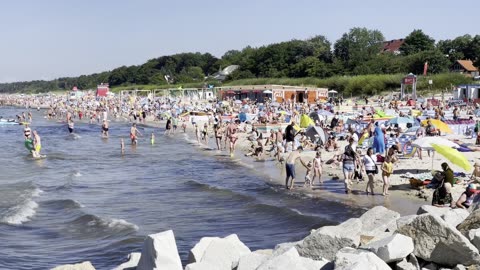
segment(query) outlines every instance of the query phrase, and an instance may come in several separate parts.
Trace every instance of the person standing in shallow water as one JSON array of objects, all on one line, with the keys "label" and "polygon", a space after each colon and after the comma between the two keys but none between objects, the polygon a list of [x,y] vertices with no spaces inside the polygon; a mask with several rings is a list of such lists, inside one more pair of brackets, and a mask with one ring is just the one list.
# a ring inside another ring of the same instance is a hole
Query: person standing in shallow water
[{"label": "person standing in shallow water", "polygon": [[131,128],[130,131],[130,137],[132,145],[136,145],[137,143],[137,138],[139,134],[141,137],[141,134],[136,127],[136,123],[133,123]]},{"label": "person standing in shallow water", "polygon": [[345,193],[348,193],[347,194],[351,192],[352,185],[352,181],[354,174],[355,167],[355,163],[357,159],[357,155],[353,148],[354,139],[353,138],[349,138],[349,143],[345,148],[344,153],[342,158],[343,164],[344,181],[345,187]]},{"label": "person standing in shallow water", "polygon": [[102,136],[106,138],[110,135],[108,133],[109,129],[108,121],[104,119],[103,121],[102,128]]},{"label": "person standing in shallow water", "polygon": [[[286,189],[293,189],[296,175],[295,170],[295,163],[298,158],[302,164],[305,168],[308,168],[306,163],[302,160],[301,156],[301,152],[303,152],[303,147],[299,146],[296,150],[291,152],[288,156],[286,160],[285,166],[286,170],[286,176],[285,185]],[[291,177],[291,182],[289,186],[289,180]]]}]

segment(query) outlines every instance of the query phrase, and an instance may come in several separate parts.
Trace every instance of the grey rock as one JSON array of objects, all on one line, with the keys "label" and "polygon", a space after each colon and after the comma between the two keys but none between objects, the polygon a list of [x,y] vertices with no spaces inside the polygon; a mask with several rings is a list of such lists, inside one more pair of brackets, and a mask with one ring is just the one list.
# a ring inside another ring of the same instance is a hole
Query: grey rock
[{"label": "grey rock", "polygon": [[461,223],[457,226],[457,229],[462,233],[465,235],[467,235],[470,230],[480,228],[480,209],[474,211]]},{"label": "grey rock", "polygon": [[372,242],[366,246],[362,248],[370,251],[376,254],[380,258],[384,261],[388,263],[398,261],[400,261],[405,258],[414,251],[414,246],[412,238],[401,234],[395,234],[393,235],[378,241]]},{"label": "grey rock", "polygon": [[335,270],[340,269],[361,270],[365,269],[378,270],[391,270],[391,268],[382,260],[373,253],[368,251],[363,250],[359,250],[352,248],[347,247],[342,249],[336,254],[335,263]]},{"label": "grey rock", "polygon": [[396,231],[396,221],[400,216],[400,214],[394,211],[388,209],[382,206],[375,206],[369,210],[360,217],[362,224],[362,228],[361,235],[368,235],[373,236],[379,233],[385,232],[388,228],[389,231]]},{"label": "grey rock", "polygon": [[135,270],[139,262],[141,255],[141,253],[137,252],[132,252],[134,253],[130,253],[127,257],[127,262],[124,263],[120,265],[113,269],[114,270]]},{"label": "grey rock", "polygon": [[297,250],[301,256],[317,260],[324,259],[333,260],[337,251],[345,247],[358,247],[360,240],[360,235],[362,227],[362,223],[360,219],[356,218],[352,218],[337,226],[326,226],[319,229],[311,235],[306,237],[301,244],[296,245]]},{"label": "grey rock", "polygon": [[467,209],[457,208],[455,209],[451,209],[441,216],[445,221],[454,227],[455,227],[466,219],[470,214]]},{"label": "grey rock", "polygon": [[413,263],[409,262],[405,259],[404,259],[396,264],[396,269],[399,270],[418,270],[418,269]]},{"label": "grey rock", "polygon": [[88,261],[84,262],[76,264],[69,264],[58,266],[54,268],[51,269],[54,270],[95,270],[95,269],[92,264]]},{"label": "grey rock", "polygon": [[397,222],[397,228],[398,228],[404,225],[409,223],[417,217],[417,215],[406,215],[408,216],[403,216],[398,219],[397,218],[396,224]]},{"label": "grey rock", "polygon": [[[464,265],[458,264],[460,265],[455,266],[452,270],[466,270],[467,269]],[[478,265],[477,268],[478,270]]]},{"label": "grey rock", "polygon": [[149,270],[156,269],[161,270],[165,269],[172,270],[181,270],[183,269],[177,248],[174,236],[173,231],[169,230],[164,232],[148,235],[144,242],[142,249],[141,255],[140,259],[138,263],[137,270]]},{"label": "grey rock", "polygon": [[190,263],[199,262],[203,256],[206,249],[210,244],[213,240],[217,240],[221,238],[217,237],[204,237],[200,239],[200,241],[189,251],[189,255],[188,262]]},{"label": "grey rock", "polygon": [[252,252],[250,253],[245,255],[241,257],[240,257],[238,265],[237,270],[254,270],[258,267],[270,257],[268,255]]},{"label": "grey rock", "polygon": [[260,265],[256,270],[298,270],[329,270],[329,261],[325,260],[320,260],[318,261],[307,258],[301,257],[298,253],[295,247],[291,247],[285,252],[269,258]]},{"label": "grey rock", "polygon": [[422,270],[438,270],[439,267],[434,263],[429,263],[425,265],[422,268]]},{"label": "grey rock", "polygon": [[205,250],[200,262],[207,262],[210,264],[215,265],[221,269],[232,269],[237,267],[240,257],[247,254],[251,252],[249,248],[241,242],[236,234],[233,234],[221,239],[215,239],[211,241],[211,242]]},{"label": "grey rock", "polygon": [[477,249],[458,231],[452,226],[439,217],[429,214],[423,214],[418,216],[409,223],[398,228],[397,232],[403,234],[412,238],[415,246],[414,253],[416,256],[430,262],[434,262],[438,264],[452,266],[461,263],[469,265],[479,263],[480,261],[480,256]]},{"label": "grey rock", "polygon": [[[209,262],[195,262],[197,263],[192,263],[187,265],[185,268],[185,270],[225,270],[225,268],[220,268],[219,266]],[[229,270],[231,269],[230,267]]]},{"label": "grey rock", "polygon": [[468,238],[474,246],[478,249],[480,248],[480,229],[473,229],[468,232]]},{"label": "grey rock", "polygon": [[426,214],[426,213],[441,217],[443,215],[447,213],[451,208],[447,207],[438,207],[430,205],[422,205],[417,211],[417,215]]},{"label": "grey rock", "polygon": [[295,247],[299,245],[303,244],[303,240],[295,242],[289,242],[277,244],[275,247],[272,255],[275,256],[276,256],[285,252],[291,248],[291,247]]}]

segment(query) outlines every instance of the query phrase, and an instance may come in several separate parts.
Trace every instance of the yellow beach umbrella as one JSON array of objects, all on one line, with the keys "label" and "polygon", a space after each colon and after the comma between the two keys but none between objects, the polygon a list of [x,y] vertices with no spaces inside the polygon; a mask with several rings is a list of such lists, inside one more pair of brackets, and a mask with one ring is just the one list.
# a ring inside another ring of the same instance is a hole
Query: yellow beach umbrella
[{"label": "yellow beach umbrella", "polygon": [[412,110],[414,109],[411,110],[412,116],[417,117],[422,115],[422,112],[419,110]]},{"label": "yellow beach umbrella", "polygon": [[[434,119],[429,119],[430,120],[432,125],[436,127],[435,128],[440,130],[441,132],[446,133],[452,134],[453,132],[449,126],[445,123],[440,120]],[[426,125],[428,121],[428,119],[422,121],[423,122],[421,123]]]},{"label": "yellow beach umbrella", "polygon": [[467,159],[462,153],[455,149],[447,146],[435,144],[431,144],[435,151],[439,154],[446,158],[447,160],[468,172],[472,170],[472,167],[470,163]]}]

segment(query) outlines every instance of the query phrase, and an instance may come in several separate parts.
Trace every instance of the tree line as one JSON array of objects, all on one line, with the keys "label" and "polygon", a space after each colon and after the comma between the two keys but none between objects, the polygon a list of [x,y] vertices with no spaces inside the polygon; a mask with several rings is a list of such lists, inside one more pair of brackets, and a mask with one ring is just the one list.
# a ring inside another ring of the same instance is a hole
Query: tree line
[{"label": "tree line", "polygon": [[428,62],[428,74],[446,73],[457,59],[471,59],[476,66],[480,66],[480,36],[463,35],[451,40],[442,40],[436,41],[421,30],[415,30],[408,35],[399,49],[399,53],[381,52],[386,39],[380,31],[357,27],[344,34],[333,44],[325,37],[320,35],[304,40],[294,40],[253,48],[249,46],[241,50],[228,50],[220,59],[208,53],[183,53],[152,59],[141,65],[123,66],[109,71],[76,77],[64,77],[49,81],[37,81],[6,83],[0,84],[0,92],[38,92],[54,90],[68,90],[75,86],[81,89],[94,89],[99,83],[109,83],[111,87],[122,86],[202,83],[209,80],[209,76],[230,65],[239,65],[240,67],[226,78],[226,82],[243,79],[260,78],[302,78],[309,77],[322,79],[337,76],[349,76],[379,74],[404,74],[408,73],[423,74],[424,62]]}]

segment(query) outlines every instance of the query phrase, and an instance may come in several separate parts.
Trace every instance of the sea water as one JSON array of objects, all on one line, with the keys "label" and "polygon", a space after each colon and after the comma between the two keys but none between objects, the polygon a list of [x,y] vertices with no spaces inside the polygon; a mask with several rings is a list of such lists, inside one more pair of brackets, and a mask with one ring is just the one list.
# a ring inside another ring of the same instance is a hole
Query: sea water
[{"label": "sea water", "polygon": [[[129,142],[129,123],[111,121],[110,126],[110,139],[101,139],[101,124],[76,123],[74,135],[68,133],[66,123],[44,119],[42,112],[35,112],[31,130],[37,130],[42,138],[42,152],[48,158],[37,160],[32,159],[23,145],[23,127],[12,125],[0,126],[0,169],[0,269],[46,269],[58,265],[90,260],[97,269],[109,269],[123,262],[130,252],[140,252],[145,235],[173,229],[182,261],[186,263],[188,252],[203,236],[226,236],[235,232],[251,250],[270,248],[281,242],[298,241],[308,233],[310,229],[329,224],[335,224],[354,216],[359,216],[365,209],[329,200],[316,199],[287,192],[282,187],[266,183],[264,172],[256,167],[231,158],[224,152],[218,152],[198,147],[183,134],[172,136],[163,136],[164,129],[139,127],[142,134],[136,147],[132,147]],[[0,108],[0,116],[13,117],[25,109],[10,108]],[[120,154],[120,138],[125,140],[125,155]],[[155,144],[151,145],[149,135],[153,132],[156,136]]]}]

